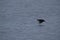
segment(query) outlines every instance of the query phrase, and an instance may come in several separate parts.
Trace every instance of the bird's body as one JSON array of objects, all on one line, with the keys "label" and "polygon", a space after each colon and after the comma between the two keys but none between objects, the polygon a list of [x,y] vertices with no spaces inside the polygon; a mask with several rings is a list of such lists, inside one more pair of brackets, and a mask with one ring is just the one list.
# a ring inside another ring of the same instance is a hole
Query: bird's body
[{"label": "bird's body", "polygon": [[39,23],[40,24],[46,21],[43,19],[37,19],[37,20]]}]

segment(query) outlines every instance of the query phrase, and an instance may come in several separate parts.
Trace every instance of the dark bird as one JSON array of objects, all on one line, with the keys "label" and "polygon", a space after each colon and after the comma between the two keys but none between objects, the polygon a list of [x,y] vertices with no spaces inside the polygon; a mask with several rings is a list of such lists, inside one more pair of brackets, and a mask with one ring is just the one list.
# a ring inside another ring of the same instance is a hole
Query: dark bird
[{"label": "dark bird", "polygon": [[43,19],[37,19],[37,20],[39,23],[40,24],[46,21]]}]

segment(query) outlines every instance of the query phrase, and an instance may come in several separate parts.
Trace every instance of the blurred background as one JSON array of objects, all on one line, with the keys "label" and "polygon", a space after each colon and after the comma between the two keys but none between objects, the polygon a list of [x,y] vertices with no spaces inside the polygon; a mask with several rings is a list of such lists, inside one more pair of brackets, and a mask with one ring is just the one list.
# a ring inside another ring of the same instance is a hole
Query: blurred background
[{"label": "blurred background", "polygon": [[[60,40],[60,0],[0,0],[0,40]],[[37,21],[38,18],[41,18],[45,20],[46,22],[41,25],[43,26],[39,26],[38,22]]]}]

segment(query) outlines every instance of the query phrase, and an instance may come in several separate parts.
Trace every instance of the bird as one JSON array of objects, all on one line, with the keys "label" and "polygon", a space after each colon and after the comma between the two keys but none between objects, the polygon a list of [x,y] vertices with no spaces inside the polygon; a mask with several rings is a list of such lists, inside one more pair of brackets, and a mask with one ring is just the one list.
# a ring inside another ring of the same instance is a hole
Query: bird
[{"label": "bird", "polygon": [[37,19],[37,20],[39,23],[40,24],[46,21],[43,19]]}]

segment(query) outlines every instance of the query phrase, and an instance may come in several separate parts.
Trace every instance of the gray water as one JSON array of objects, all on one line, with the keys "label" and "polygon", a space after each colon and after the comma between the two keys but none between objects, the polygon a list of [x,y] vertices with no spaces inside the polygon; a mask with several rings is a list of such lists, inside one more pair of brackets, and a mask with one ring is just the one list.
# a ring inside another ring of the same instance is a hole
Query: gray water
[{"label": "gray water", "polygon": [[[60,40],[60,0],[0,0],[0,40]],[[41,24],[43,25],[39,25],[37,21],[38,18],[41,18],[45,20],[47,22],[43,23]]]}]

